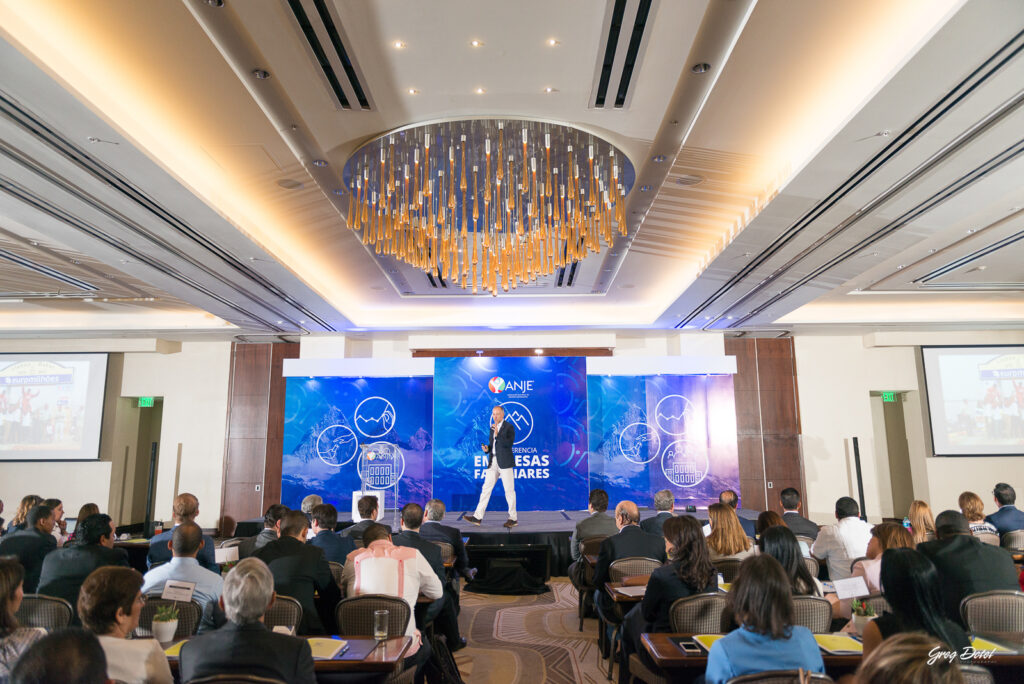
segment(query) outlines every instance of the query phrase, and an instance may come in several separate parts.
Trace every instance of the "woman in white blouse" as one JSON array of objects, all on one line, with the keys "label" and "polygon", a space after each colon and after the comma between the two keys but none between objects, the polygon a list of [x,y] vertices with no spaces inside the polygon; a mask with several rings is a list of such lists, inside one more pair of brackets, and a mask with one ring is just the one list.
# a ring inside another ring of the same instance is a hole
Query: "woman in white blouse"
[{"label": "woman in white blouse", "polygon": [[64,520],[65,512],[62,501],[56,498],[43,500],[43,505],[50,507],[53,511],[55,523],[51,534],[56,538],[58,548],[62,547],[68,540],[66,532],[66,521]]},{"label": "woman in white blouse", "polygon": [[78,612],[83,625],[98,636],[107,659],[109,679],[129,684],[172,684],[173,680],[164,651],[155,639],[128,639],[138,625],[145,598],[141,593],[143,576],[131,568],[108,566],[99,568],[90,574],[82,586],[78,600]]}]

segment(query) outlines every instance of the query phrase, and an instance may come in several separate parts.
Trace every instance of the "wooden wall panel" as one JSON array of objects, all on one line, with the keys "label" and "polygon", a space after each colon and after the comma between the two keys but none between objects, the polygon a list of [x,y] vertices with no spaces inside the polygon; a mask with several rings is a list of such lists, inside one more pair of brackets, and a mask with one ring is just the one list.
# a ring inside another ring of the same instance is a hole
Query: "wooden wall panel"
[{"label": "wooden wall panel", "polygon": [[272,504],[280,502],[282,474],[284,418],[286,390],[286,380],[283,376],[283,360],[287,358],[298,358],[300,344],[274,344],[272,350],[269,379],[270,377],[266,431],[266,449],[264,481],[263,511]]}]

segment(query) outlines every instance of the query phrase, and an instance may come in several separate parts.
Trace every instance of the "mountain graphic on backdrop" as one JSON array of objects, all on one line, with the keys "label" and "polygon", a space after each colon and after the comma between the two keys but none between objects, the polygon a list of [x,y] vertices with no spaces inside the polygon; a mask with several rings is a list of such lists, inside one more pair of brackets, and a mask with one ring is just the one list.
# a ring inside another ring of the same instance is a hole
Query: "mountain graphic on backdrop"
[{"label": "mountain graphic on backdrop", "polygon": [[355,420],[361,431],[373,434],[383,434],[391,430],[395,421],[395,414],[390,408],[386,408],[380,416],[376,417],[364,417],[357,414]]},{"label": "mountain graphic on backdrop", "polygon": [[321,432],[332,425],[343,425],[348,426],[348,421],[340,410],[334,406],[330,406],[326,413],[309,429],[294,450],[294,455],[306,462],[318,458],[317,447],[317,439]]},{"label": "mountain graphic on backdrop", "polygon": [[504,417],[510,422],[512,422],[518,432],[523,430],[530,425],[531,420],[529,416],[521,413],[516,410],[513,410]]}]

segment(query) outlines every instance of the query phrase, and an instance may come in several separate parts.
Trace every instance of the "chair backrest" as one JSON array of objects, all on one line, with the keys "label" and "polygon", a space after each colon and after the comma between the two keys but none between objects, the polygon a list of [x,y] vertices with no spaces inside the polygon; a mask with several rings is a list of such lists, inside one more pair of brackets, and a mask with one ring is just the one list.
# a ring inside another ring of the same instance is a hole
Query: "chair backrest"
[{"label": "chair backrest", "polygon": [[579,542],[581,555],[593,555],[599,553],[601,544],[608,536],[597,536],[587,538]]},{"label": "chair backrest", "polygon": [[1014,530],[1001,535],[1001,547],[1014,550],[1024,550],[1024,530]]},{"label": "chair backrest", "polygon": [[802,670],[779,670],[743,675],[729,679],[725,684],[799,684],[814,683],[819,684],[823,683],[834,682],[832,678],[824,674],[809,672]]},{"label": "chair backrest", "polygon": [[333,580],[340,589],[344,587],[342,577],[344,569],[343,564],[332,561],[328,561]]},{"label": "chair backrest", "polygon": [[185,684],[288,684],[282,680],[254,675],[248,674],[219,674],[196,678],[190,680]]},{"label": "chair backrest", "polygon": [[852,574],[855,564],[857,563],[864,560],[868,560],[866,556],[863,556],[852,559],[850,563],[850,570]]},{"label": "chair backrest", "polygon": [[993,674],[985,667],[978,665],[970,665],[960,664],[959,668],[965,684],[994,684],[995,680]]},{"label": "chair backrest", "polygon": [[219,546],[219,548],[225,548],[236,547],[240,545],[246,538],[244,537],[235,537],[223,541]]},{"label": "chair backrest", "polygon": [[158,609],[165,606],[175,606],[178,610],[178,625],[174,635],[175,640],[185,639],[197,633],[202,611],[201,606],[194,600],[187,602],[169,600],[160,598],[160,594],[155,593],[147,595],[145,604],[142,608],[138,625],[134,632],[135,638],[149,638],[154,636],[152,628],[153,619]]},{"label": "chair backrest", "polygon": [[974,536],[980,541],[984,543],[996,546],[1000,546],[1001,542],[999,535],[992,533],[984,533],[976,533]]},{"label": "chair backrest", "polygon": [[720,559],[713,562],[714,567],[722,576],[723,583],[732,583],[738,575],[740,565],[742,561],[735,559]]},{"label": "chair backrest", "polygon": [[886,612],[891,612],[891,608],[885,597],[881,594],[874,594],[864,598],[864,602],[874,610],[876,616],[880,616]]},{"label": "chair backrest", "polygon": [[643,557],[629,557],[616,560],[611,563],[609,567],[609,575],[612,582],[621,582],[625,576],[648,575],[658,568],[663,564],[659,560]]},{"label": "chair backrest", "polygon": [[373,636],[373,626],[374,612],[378,610],[389,610],[388,631],[388,638],[403,636],[406,632],[411,615],[410,607],[403,599],[380,594],[366,594],[341,600],[336,607],[336,616],[339,634],[351,636],[359,635],[366,636]]},{"label": "chair backrest", "polygon": [[672,632],[693,634],[716,633],[724,633],[723,612],[728,603],[727,595],[720,593],[704,593],[678,599],[671,605],[669,613]]},{"label": "chair backrest", "polygon": [[795,535],[797,542],[802,542],[806,544],[809,549],[813,545],[815,540],[809,536],[803,535]]},{"label": "chair backrest", "polygon": [[435,541],[431,541],[434,545],[438,546],[441,551],[442,561],[446,564],[454,562],[455,558],[455,554],[453,545],[447,542]]},{"label": "chair backrest", "polygon": [[74,612],[70,603],[64,599],[60,598],[37,594],[25,594],[19,610],[15,613],[19,626],[43,628],[50,631],[66,627],[70,624]]},{"label": "chair backrest", "polygon": [[1024,632],[1024,592],[1010,590],[996,590],[970,595],[964,598],[960,606],[961,617],[971,633],[1009,632]]},{"label": "chair backrest", "polygon": [[819,574],[820,569],[820,565],[816,558],[803,557],[802,560],[804,564],[813,578],[817,578]]},{"label": "chair backrest", "polygon": [[303,610],[300,602],[291,596],[277,595],[274,601],[264,614],[264,624],[269,629],[280,626],[295,630],[302,620]]},{"label": "chair backrest", "polygon": [[831,603],[825,598],[813,596],[794,596],[794,624],[804,626],[816,633],[826,633],[830,632],[832,613]]}]

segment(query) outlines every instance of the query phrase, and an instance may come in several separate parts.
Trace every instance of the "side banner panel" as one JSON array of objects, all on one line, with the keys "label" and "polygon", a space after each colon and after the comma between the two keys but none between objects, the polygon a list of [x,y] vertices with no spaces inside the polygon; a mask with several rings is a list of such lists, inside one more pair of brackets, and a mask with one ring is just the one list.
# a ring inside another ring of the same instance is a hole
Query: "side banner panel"
[{"label": "side banner panel", "polygon": [[[488,460],[480,446],[487,442],[491,410],[496,403],[505,406],[506,418],[516,427],[516,490],[518,510],[576,510],[586,508],[588,495],[586,382],[585,359],[581,357],[547,357],[481,358],[439,358],[435,360],[434,421],[434,494],[453,510],[472,510],[476,506]],[[506,510],[503,487],[499,482],[493,492],[488,509],[493,512]]]},{"label": "side banner panel", "polygon": [[[344,512],[351,509],[352,492],[360,489],[360,468],[368,475],[367,488],[388,489],[397,481],[399,502],[424,502],[431,497],[433,381],[430,377],[387,378],[289,377],[287,382],[283,448],[282,503],[296,510],[307,494],[318,494]],[[364,464],[359,445],[369,445],[372,454]],[[386,493],[388,507],[394,506],[393,491]]]},{"label": "side banner panel", "polygon": [[649,506],[654,492],[668,488],[675,494],[677,506],[704,506],[716,502],[720,491],[727,489],[739,490],[736,424],[732,376],[718,375],[673,376],[589,376],[588,381],[590,487],[606,489],[612,502],[627,499]]}]

